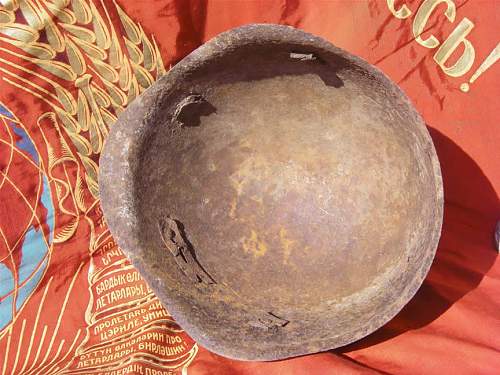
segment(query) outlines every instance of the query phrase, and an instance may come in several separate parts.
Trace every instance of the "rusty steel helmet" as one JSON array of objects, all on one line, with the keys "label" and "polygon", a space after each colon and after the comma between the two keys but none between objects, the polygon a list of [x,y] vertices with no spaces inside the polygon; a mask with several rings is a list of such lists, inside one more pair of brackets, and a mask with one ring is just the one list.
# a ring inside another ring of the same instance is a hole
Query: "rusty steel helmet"
[{"label": "rusty steel helmet", "polygon": [[200,344],[219,355],[246,360],[272,360],[332,349],[356,341],[384,325],[411,299],[423,281],[432,263],[440,234],[443,206],[442,178],[436,153],[425,125],[402,91],[375,67],[320,38],[291,27],[259,24],[240,27],[220,34],[187,56],[140,96],[121,115],[110,132],[100,163],[100,193],[105,217],[116,240],[174,318]]}]

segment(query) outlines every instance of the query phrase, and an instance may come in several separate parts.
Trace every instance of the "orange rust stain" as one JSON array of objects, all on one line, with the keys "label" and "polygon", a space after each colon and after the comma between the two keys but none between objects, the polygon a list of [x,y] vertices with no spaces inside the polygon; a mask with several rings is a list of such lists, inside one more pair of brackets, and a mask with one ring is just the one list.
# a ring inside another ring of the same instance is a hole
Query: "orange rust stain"
[{"label": "orange rust stain", "polygon": [[239,180],[231,176],[230,181],[232,186],[235,190],[236,192],[236,196],[231,202],[230,206],[229,215],[231,218],[235,218],[235,215],[240,196],[241,196],[243,191],[244,182],[243,180]]},{"label": "orange rust stain", "polygon": [[292,240],[287,237],[287,232],[285,228],[281,228],[279,232],[280,241],[284,254],[284,264],[287,264],[288,262],[289,257],[291,253],[293,245],[296,241]]},{"label": "orange rust stain", "polygon": [[229,216],[234,219],[235,217],[235,213],[238,201],[236,198],[232,200],[230,205]]},{"label": "orange rust stain", "polygon": [[252,253],[255,258],[262,256],[267,252],[268,248],[265,242],[262,241],[255,230],[251,230],[250,238],[243,238],[242,242],[243,244],[243,248],[246,253]]}]

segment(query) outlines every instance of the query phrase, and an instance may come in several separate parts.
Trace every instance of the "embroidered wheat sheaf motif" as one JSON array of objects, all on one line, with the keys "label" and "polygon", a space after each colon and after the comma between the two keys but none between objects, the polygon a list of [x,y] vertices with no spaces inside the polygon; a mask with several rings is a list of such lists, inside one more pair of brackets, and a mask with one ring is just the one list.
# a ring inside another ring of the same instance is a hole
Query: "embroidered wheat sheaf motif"
[{"label": "embroidered wheat sheaf motif", "polygon": [[[10,61],[0,58],[3,80],[41,99],[51,107],[51,111],[40,115],[50,118],[61,132],[63,143],[68,138],[76,149],[76,156],[85,169],[73,189],[80,190],[83,178],[94,198],[98,199],[97,168],[97,157],[102,149],[104,140],[118,113],[131,101],[166,71],[155,39],[146,35],[140,24],[135,23],[116,2],[110,10],[101,2],[98,7],[92,1],[78,0],[37,1],[27,0],[2,1],[0,9],[0,42],[0,51],[13,57]],[[65,187],[60,185],[59,193],[64,194]],[[66,158],[73,153],[68,146]],[[77,199],[79,206],[83,205],[82,199]],[[69,227],[65,237],[72,233]]]}]

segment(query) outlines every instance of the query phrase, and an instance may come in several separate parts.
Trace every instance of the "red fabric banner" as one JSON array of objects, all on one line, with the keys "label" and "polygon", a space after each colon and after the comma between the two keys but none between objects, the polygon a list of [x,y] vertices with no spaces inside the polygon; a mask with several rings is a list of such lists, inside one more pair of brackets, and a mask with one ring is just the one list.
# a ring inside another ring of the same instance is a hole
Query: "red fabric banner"
[{"label": "red fabric banner", "polygon": [[[493,236],[496,221],[500,219],[500,164],[499,145],[500,49],[498,27],[500,4],[497,0],[334,0],[330,1],[284,0],[280,1],[180,0],[137,1],[80,0],[0,0],[0,374],[261,374],[343,374],[374,373],[409,374],[494,374],[500,367],[500,268]],[[319,354],[273,362],[242,362],[222,358],[200,347],[175,322],[113,241],[100,210],[97,176],[99,156],[106,137],[118,114],[156,79],[203,42],[225,30],[248,23],[276,23],[290,25],[318,35],[377,66],[402,87],[426,121],[440,158],[445,190],[445,214],[441,240],[431,271],[416,296],[393,320],[373,334],[346,347]]]}]

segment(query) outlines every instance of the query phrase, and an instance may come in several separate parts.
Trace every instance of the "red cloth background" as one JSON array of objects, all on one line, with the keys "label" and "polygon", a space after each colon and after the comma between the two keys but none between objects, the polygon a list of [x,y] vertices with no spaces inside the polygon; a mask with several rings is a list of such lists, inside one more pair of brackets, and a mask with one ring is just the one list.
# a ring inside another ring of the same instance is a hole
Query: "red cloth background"
[{"label": "red cloth background", "polygon": [[[161,373],[180,373],[182,366],[188,375],[215,374],[342,374],[375,373],[406,374],[495,374],[500,368],[500,266],[494,244],[494,227],[500,216],[499,191],[500,187],[499,64],[493,64],[472,83],[467,93],[460,90],[460,85],[467,82],[498,44],[500,2],[493,0],[450,0],[456,7],[456,19],[451,23],[444,15],[446,2],[440,1],[428,21],[424,36],[434,35],[442,43],[464,17],[475,25],[467,37],[475,49],[475,58],[471,70],[459,77],[447,76],[434,60],[435,49],[425,48],[416,42],[411,30],[415,15],[424,0],[395,0],[396,10],[405,3],[413,14],[402,21],[392,14],[386,0],[278,1],[180,0],[134,1],[120,0],[119,4],[132,20],[141,26],[147,36],[153,35],[167,69],[205,41],[223,31],[247,23],[277,23],[290,25],[324,37],[335,45],[360,56],[378,67],[402,87],[426,121],[440,159],[445,191],[445,209],[442,236],[431,271],[415,297],[395,318],[375,333],[346,347],[319,354],[268,363],[252,363],[229,360],[213,354],[202,348],[196,350],[189,365],[181,365],[179,359]],[[88,248],[89,224],[79,224],[74,234],[52,252],[48,269],[25,307],[9,327],[0,332],[0,369],[7,373],[20,373],[25,357],[24,369],[31,369],[33,373],[118,373],[129,356],[98,370],[82,361],[93,335],[82,338],[91,325],[85,316],[92,292],[90,274],[112,248],[101,247],[94,251]],[[28,129],[35,145],[52,144],[57,153],[57,132],[50,117],[40,119],[40,115],[50,110],[46,103],[4,80],[11,75],[0,69],[0,99]],[[41,315],[48,332],[59,324],[56,337],[65,339],[58,353],[56,345],[48,349],[46,357],[60,364],[51,372],[42,360],[45,355],[36,356],[36,341],[45,349],[42,328],[33,323],[46,286],[52,303],[45,306]],[[18,212],[0,203],[0,228],[15,228]],[[145,373],[155,365],[131,354],[131,362],[140,364],[136,369],[121,373]],[[118,17],[113,2],[94,2],[98,11],[107,6],[113,23],[117,23]],[[70,282],[75,282],[63,314],[58,313]],[[20,58],[0,50],[0,59],[17,62]],[[28,351],[30,329],[36,333],[35,347]],[[76,167],[68,165],[66,171],[73,180],[78,177]],[[85,214],[89,217],[99,217],[98,203]],[[464,49],[462,45],[451,57],[447,65],[459,58]],[[193,348],[194,343],[182,332],[185,348]],[[0,40],[0,46],[21,53],[4,40]],[[82,332],[74,347],[68,346],[77,332]],[[67,221],[63,213],[58,213],[55,224]],[[0,199],[8,201],[10,196],[0,189]],[[42,160],[48,160],[48,154],[40,150]],[[19,169],[17,179],[23,181],[23,170]],[[0,68],[10,66],[0,60]],[[20,352],[17,361],[14,347]],[[73,86],[63,82],[74,93]],[[91,200],[85,191],[84,199]],[[16,23],[24,20],[17,16]]]}]

